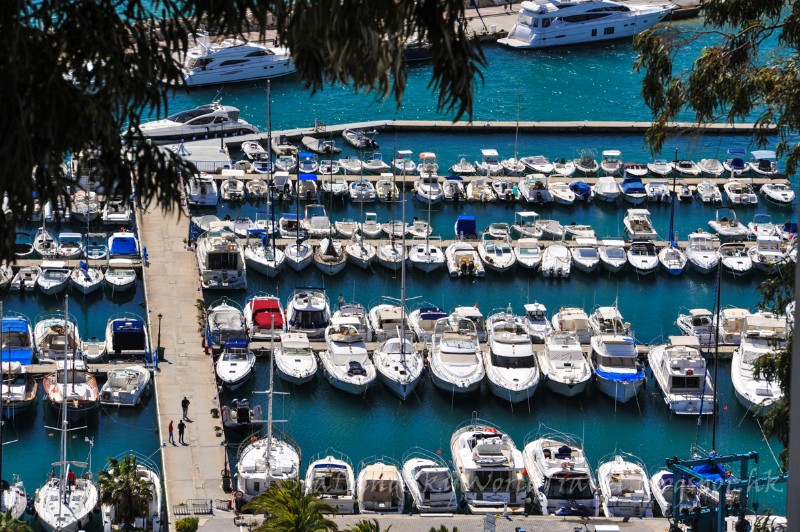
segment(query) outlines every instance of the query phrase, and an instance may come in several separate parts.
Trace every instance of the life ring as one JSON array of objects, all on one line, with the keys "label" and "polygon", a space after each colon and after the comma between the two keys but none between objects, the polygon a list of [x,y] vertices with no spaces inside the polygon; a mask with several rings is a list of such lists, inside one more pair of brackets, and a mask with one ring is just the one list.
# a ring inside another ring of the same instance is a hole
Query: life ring
[{"label": "life ring", "polygon": [[242,500],[244,496],[244,494],[241,490],[237,490],[234,494],[234,498],[237,500]]},{"label": "life ring", "polygon": [[693,369],[690,368],[686,370],[686,375],[688,376],[692,376],[694,374]]}]

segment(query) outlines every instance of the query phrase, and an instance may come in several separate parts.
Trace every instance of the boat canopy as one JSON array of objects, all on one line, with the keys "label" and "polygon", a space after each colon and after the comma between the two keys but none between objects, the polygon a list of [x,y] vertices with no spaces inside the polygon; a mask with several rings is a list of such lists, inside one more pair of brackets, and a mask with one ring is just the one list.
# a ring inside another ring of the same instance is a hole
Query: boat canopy
[{"label": "boat canopy", "polygon": [[315,158],[315,155],[309,152],[300,152],[299,154],[299,158],[304,159],[308,159]]},{"label": "boat canopy", "polygon": [[476,220],[474,216],[466,215],[462,215],[457,218],[455,224],[456,234],[458,235],[462,234],[465,236],[477,236]]},{"label": "boat canopy", "polygon": [[757,150],[752,152],[751,152],[754,159],[760,160],[761,159],[776,159],[776,152],[769,150]]},{"label": "boat canopy", "polygon": [[30,329],[30,325],[26,318],[4,316],[2,319],[2,357],[5,363],[9,362],[23,364],[27,365],[32,363],[32,348],[31,344],[32,340],[29,335]]},{"label": "boat canopy", "polygon": [[[278,301],[271,299],[257,299],[252,302],[253,318],[255,323],[260,327],[272,327],[280,329],[283,327],[283,318]],[[274,316],[274,324],[272,322]]]},{"label": "boat canopy", "polygon": [[299,176],[299,180],[302,181],[317,181],[318,179],[317,175],[315,174],[300,174]]},{"label": "boat canopy", "polygon": [[434,321],[443,318],[445,318],[449,315],[442,310],[436,307],[426,307],[420,309],[420,314],[419,316],[420,320],[430,320]]},{"label": "boat canopy", "polygon": [[463,181],[463,179],[461,176],[457,175],[452,175],[448,176],[444,179],[447,181]]},{"label": "boat canopy", "polygon": [[111,246],[110,253],[113,255],[129,255],[138,256],[138,246],[135,237],[131,236],[117,236],[113,241]]}]

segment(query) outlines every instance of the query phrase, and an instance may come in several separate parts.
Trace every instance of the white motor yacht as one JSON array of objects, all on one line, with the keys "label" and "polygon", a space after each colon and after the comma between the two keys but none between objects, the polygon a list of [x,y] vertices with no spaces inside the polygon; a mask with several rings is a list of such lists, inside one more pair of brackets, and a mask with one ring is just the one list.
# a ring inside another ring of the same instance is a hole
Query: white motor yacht
[{"label": "white motor yacht", "polygon": [[575,333],[578,339],[581,344],[589,344],[592,334],[592,330],[589,324],[589,318],[585,311],[581,308],[573,307],[561,307],[559,311],[552,317],[552,323],[554,331],[570,331]]},{"label": "white motor yacht", "polygon": [[512,249],[518,263],[521,267],[535,272],[541,265],[543,255],[541,246],[536,238],[522,238],[514,242]]},{"label": "white motor yacht", "polygon": [[488,349],[483,351],[484,366],[490,389],[496,396],[513,404],[528,400],[533,396],[540,382],[540,373],[533,350],[528,330],[522,318],[514,316],[510,308],[504,311],[495,312],[487,319]]},{"label": "white motor yacht", "polygon": [[242,245],[238,242],[235,233],[226,229],[211,229],[197,239],[196,252],[201,280],[201,284],[204,289],[246,289],[247,285],[246,274],[246,262]]},{"label": "white motor yacht", "polygon": [[400,514],[404,513],[405,486],[398,463],[387,457],[366,459],[361,463],[356,483],[356,490],[359,514]]},{"label": "white motor yacht", "polygon": [[184,77],[186,85],[191,87],[276,78],[294,73],[296,69],[288,49],[279,47],[269,47],[239,39],[226,39],[212,43],[207,32],[195,36],[195,47],[188,49],[184,66]]},{"label": "white motor yacht", "polygon": [[573,263],[576,269],[588,273],[596,271],[600,263],[599,251],[597,246],[597,242],[595,238],[577,238],[575,246],[570,248]]},{"label": "white motor yacht", "polygon": [[601,461],[597,471],[597,482],[599,491],[601,508],[607,518],[653,518],[653,501],[651,497],[650,482],[645,466],[640,460],[626,453],[616,454],[611,461]]},{"label": "white motor yacht", "polygon": [[598,253],[602,267],[606,270],[613,273],[624,270],[627,264],[627,252],[625,248],[625,242],[622,240],[605,239],[600,242]]},{"label": "white motor yacht", "polygon": [[765,200],[775,205],[782,207],[791,206],[795,199],[795,192],[790,186],[784,183],[769,183],[762,185],[759,192],[763,195]]},{"label": "white motor yacht", "polygon": [[657,240],[658,236],[650,219],[650,212],[646,209],[628,209],[623,221],[625,228],[625,234],[632,240]]},{"label": "white motor yacht", "polygon": [[133,260],[119,258],[109,260],[107,268],[104,275],[105,283],[114,293],[126,291],[130,289],[136,285],[137,278],[137,274],[133,266]]},{"label": "white motor yacht", "polygon": [[516,261],[516,257],[512,250],[511,240],[508,235],[502,238],[497,238],[493,236],[488,232],[482,233],[477,247],[478,254],[485,267],[500,273],[507,271],[515,265]]},{"label": "white motor yacht", "polygon": [[255,356],[251,349],[230,347],[225,346],[216,362],[216,374],[222,386],[229,390],[235,390],[245,383],[252,375],[255,364]]},{"label": "white motor yacht", "polygon": [[546,315],[546,308],[542,303],[536,302],[524,305],[525,313],[523,320],[526,328],[531,339],[534,343],[544,343],[545,339],[553,330],[550,322]]},{"label": "white motor yacht", "polygon": [[523,451],[523,461],[528,474],[529,483],[528,488],[531,495],[534,499],[534,503],[544,515],[579,515],[583,517],[595,516],[599,515],[599,502],[597,490],[591,467],[579,440],[571,436],[556,433],[545,435],[527,442]]},{"label": "white motor yacht", "polygon": [[735,211],[731,208],[717,208],[715,219],[708,222],[708,225],[718,234],[720,238],[746,238],[750,233],[748,228],[738,220]]},{"label": "white motor yacht", "polygon": [[451,277],[457,277],[461,278],[472,277],[481,277],[485,276],[485,270],[477,250],[471,244],[461,241],[456,241],[448,246],[445,251],[445,256],[448,270]]},{"label": "white motor yacht", "polygon": [[749,183],[742,182],[742,181],[731,180],[723,183],[723,188],[731,204],[736,205],[754,205],[758,203],[758,197]]},{"label": "white motor yacht", "polygon": [[630,246],[627,253],[628,257],[628,262],[633,270],[638,274],[645,275],[653,273],[657,270],[659,265],[658,254],[655,246],[652,241],[634,241]]},{"label": "white motor yacht", "polygon": [[280,343],[273,351],[272,355],[275,360],[275,366],[279,377],[296,385],[304,384],[313,380],[318,368],[318,363],[310,344],[308,337],[305,333],[281,333],[280,338]]},{"label": "white motor yacht", "polygon": [[426,304],[408,314],[408,320],[409,326],[413,332],[418,342],[425,343],[429,343],[432,337],[437,319],[447,318],[448,314],[438,307],[428,304]]},{"label": "white motor yacht", "polygon": [[219,193],[217,184],[215,179],[203,171],[202,173],[193,175],[186,181],[185,191],[188,204],[194,206],[216,206],[219,201]]},{"label": "white motor yacht", "polygon": [[664,401],[671,412],[680,415],[706,415],[713,414],[714,403],[713,386],[707,370],[705,358],[699,352],[699,340],[695,337],[687,336],[669,337],[669,345],[652,346],[648,352],[648,362],[654,378],[663,392]]},{"label": "white motor yacht", "polygon": [[375,366],[369,357],[363,337],[354,326],[346,325],[332,325],[326,329],[325,334],[327,349],[319,354],[320,361],[323,374],[332,386],[351,394],[362,395],[372,386],[376,378],[376,371]]},{"label": "white motor yacht", "polygon": [[151,379],[150,370],[142,366],[130,366],[123,368],[116,368],[109,371],[106,383],[102,387],[100,391],[100,403],[104,405],[117,406],[137,406],[141,403],[143,395],[149,391],[149,386]]},{"label": "white motor yacht", "polygon": [[591,340],[592,352],[592,359],[595,368],[596,384],[600,391],[620,403],[624,403],[636,397],[643,386],[645,378],[645,372],[638,360],[638,355],[634,338],[622,332],[611,334],[605,334],[598,336],[593,336]]},{"label": "white motor yacht", "polygon": [[323,503],[333,506],[338,514],[355,514],[356,496],[354,471],[349,459],[346,455],[332,449],[328,449],[312,458],[307,469],[304,484],[304,491],[306,495],[314,495]]},{"label": "white motor yacht", "polygon": [[477,305],[472,306],[461,306],[455,307],[451,313],[452,316],[460,319],[463,318],[472,321],[476,329],[478,341],[482,343],[486,342],[488,338],[488,333],[484,317]]},{"label": "white motor yacht", "polygon": [[758,313],[746,317],[739,347],[734,351],[731,367],[731,378],[736,396],[742,406],[757,415],[764,416],[783,396],[779,382],[756,376],[755,369],[756,362],[763,357],[774,357],[786,340],[787,321],[785,317],[777,317]]},{"label": "white motor yacht", "polygon": [[688,244],[686,250],[686,254],[688,261],[694,269],[700,273],[706,274],[710,273],[716,269],[719,259],[718,249],[719,245],[719,238],[714,235],[700,231],[688,235]]},{"label": "white motor yacht", "polygon": [[561,278],[566,278],[570,275],[572,259],[569,248],[560,244],[551,244],[546,247],[542,255],[541,268],[541,272],[544,277]]},{"label": "white motor yacht", "polygon": [[419,448],[413,448],[404,456],[401,474],[414,505],[420,513],[435,513],[439,514],[454,513],[458,507],[458,501],[450,467],[441,456]]},{"label": "white motor yacht", "polygon": [[736,277],[741,277],[750,273],[754,269],[754,264],[748,252],[746,245],[740,242],[733,242],[721,245],[718,249],[719,261],[724,271],[729,273]]},{"label": "white motor yacht", "polygon": [[494,425],[475,417],[459,426],[454,432],[449,443],[456,476],[461,488],[461,493],[471,513],[490,514],[502,512],[513,514],[523,512],[525,504],[525,481],[523,457],[511,437]]},{"label": "white motor yacht", "polygon": [[456,316],[451,316],[437,320],[431,340],[429,352],[429,365],[434,384],[443,391],[452,394],[461,394],[474,392],[479,390],[485,371],[475,323],[469,319]]},{"label": "white motor yacht", "polygon": [[615,203],[620,196],[622,192],[617,182],[613,176],[603,176],[598,178],[595,184],[591,186],[595,198],[606,203]]},{"label": "white motor yacht", "polygon": [[707,345],[714,341],[714,334],[713,315],[708,309],[690,309],[686,314],[680,314],[676,320],[676,325],[684,335],[696,337],[699,343],[703,345]]},{"label": "white motor yacht", "polygon": [[696,185],[696,192],[701,202],[706,203],[714,204],[718,205],[722,203],[722,195],[716,183],[710,180],[705,180]]},{"label": "white motor yacht", "polygon": [[720,344],[729,345],[739,345],[743,333],[745,329],[745,321],[751,314],[748,309],[731,307],[721,309],[719,320],[714,317],[714,322],[718,329],[719,333],[719,340]]},{"label": "white motor yacht", "polygon": [[367,310],[359,303],[346,303],[340,293],[337,310],[333,314],[331,318],[331,325],[335,326],[346,325],[354,327],[367,343],[374,341],[373,332],[369,325],[369,318]]},{"label": "white motor yacht", "polygon": [[764,272],[768,272],[776,266],[787,260],[786,256],[781,248],[781,239],[777,236],[759,236],[756,240],[756,244],[747,251],[754,267]]},{"label": "white motor yacht", "polygon": [[240,110],[232,106],[222,105],[218,100],[214,102],[178,112],[163,119],[142,123],[140,129],[143,137],[150,140],[156,144],[179,143],[214,138],[253,134],[257,133],[259,129],[240,118]]},{"label": "white motor yacht", "polygon": [[621,314],[616,306],[598,306],[593,311],[589,317],[589,325],[592,330],[593,336],[609,335],[623,335],[632,336],[630,328],[630,323],[624,322]]},{"label": "white motor yacht", "polygon": [[288,331],[306,333],[310,339],[322,339],[325,335],[326,329],[330,324],[331,312],[328,298],[323,289],[311,288],[299,288],[294,291],[287,304],[286,311]]},{"label": "white motor yacht", "polygon": [[592,366],[579,342],[576,333],[569,331],[557,331],[551,333],[545,338],[543,350],[537,353],[540,367],[545,379],[545,383],[552,392],[569,397],[573,397],[582,393],[586,390],[593,375]]},{"label": "white motor yacht", "polygon": [[373,354],[373,360],[379,380],[391,391],[404,400],[412,394],[422,378],[424,367],[423,355],[417,351],[413,342],[407,338],[399,338],[395,333],[395,337],[389,338],[380,344]]}]

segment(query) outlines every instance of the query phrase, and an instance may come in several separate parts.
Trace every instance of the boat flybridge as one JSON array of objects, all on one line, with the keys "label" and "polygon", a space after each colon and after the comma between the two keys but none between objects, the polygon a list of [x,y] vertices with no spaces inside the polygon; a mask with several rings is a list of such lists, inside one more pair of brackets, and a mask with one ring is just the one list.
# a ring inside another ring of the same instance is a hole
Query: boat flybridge
[{"label": "boat flybridge", "polygon": [[705,358],[700,354],[698,337],[693,336],[670,336],[668,345],[653,346],[648,353],[649,364],[653,375],[663,392],[664,399],[670,411],[679,415],[704,415],[711,414],[713,410],[713,386],[707,370]]},{"label": "boat flybridge", "polygon": [[200,269],[201,285],[206,289],[243,289],[247,288],[246,271],[246,262],[242,245],[238,243],[235,233],[224,228],[212,228],[197,239],[197,258]]},{"label": "boat flybridge", "polygon": [[668,4],[638,5],[624,5],[608,0],[595,0],[568,2],[554,0],[522,1],[517,20],[506,38],[500,39],[498,43],[514,48],[543,48],[631,37],[648,29],[664,19],[674,8]]}]

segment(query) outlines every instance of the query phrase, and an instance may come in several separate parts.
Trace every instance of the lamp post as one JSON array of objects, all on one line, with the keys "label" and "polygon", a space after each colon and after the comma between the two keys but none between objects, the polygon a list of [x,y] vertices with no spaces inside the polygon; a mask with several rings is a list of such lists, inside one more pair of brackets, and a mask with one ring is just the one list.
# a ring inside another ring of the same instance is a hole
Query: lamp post
[{"label": "lamp post", "polygon": [[163,316],[160,312],[157,316],[158,320],[157,343],[157,347],[156,364],[157,366],[157,362],[161,356],[161,321]]}]

